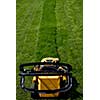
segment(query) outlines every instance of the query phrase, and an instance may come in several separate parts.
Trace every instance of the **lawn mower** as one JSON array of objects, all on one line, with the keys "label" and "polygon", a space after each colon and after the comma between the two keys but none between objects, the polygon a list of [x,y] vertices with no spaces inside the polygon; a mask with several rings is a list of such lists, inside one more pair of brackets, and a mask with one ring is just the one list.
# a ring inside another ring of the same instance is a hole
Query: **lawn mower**
[{"label": "lawn mower", "polygon": [[[63,94],[67,92],[71,89],[72,85],[72,81],[71,70],[72,69],[71,65],[63,63],[61,63],[59,62],[59,58],[47,57],[48,58],[44,58],[40,61],[42,62],[29,63],[23,64],[20,65],[20,73],[19,75],[21,76],[20,83],[21,88],[25,91],[30,91],[31,95],[31,96],[33,99],[36,98],[56,98],[63,97]],[[31,85],[30,87],[26,87],[25,84],[25,78],[26,76],[31,77],[32,83],[31,81]],[[30,67],[31,65],[31,69]]]}]

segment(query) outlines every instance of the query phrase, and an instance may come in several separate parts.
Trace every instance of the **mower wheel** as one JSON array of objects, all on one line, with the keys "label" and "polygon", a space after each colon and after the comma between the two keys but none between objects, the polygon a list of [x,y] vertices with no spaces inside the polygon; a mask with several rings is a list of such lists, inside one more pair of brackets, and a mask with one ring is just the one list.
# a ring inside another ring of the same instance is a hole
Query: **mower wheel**
[{"label": "mower wheel", "polygon": [[39,98],[39,94],[37,93],[31,93],[31,98],[35,99],[38,98]]}]

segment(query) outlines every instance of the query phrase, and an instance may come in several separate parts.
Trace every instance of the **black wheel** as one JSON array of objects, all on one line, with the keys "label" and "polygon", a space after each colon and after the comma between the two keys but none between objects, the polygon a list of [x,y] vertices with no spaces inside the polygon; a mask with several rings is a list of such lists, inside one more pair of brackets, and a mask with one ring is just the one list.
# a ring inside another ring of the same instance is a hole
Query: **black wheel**
[{"label": "black wheel", "polygon": [[38,98],[39,98],[39,94],[37,93],[31,93],[31,98],[35,99]]},{"label": "black wheel", "polygon": [[[33,98],[39,98],[39,94],[36,92],[31,92],[31,98],[35,99]],[[34,82],[31,87],[31,88],[36,89],[37,89],[38,85],[37,87],[37,82]]]}]

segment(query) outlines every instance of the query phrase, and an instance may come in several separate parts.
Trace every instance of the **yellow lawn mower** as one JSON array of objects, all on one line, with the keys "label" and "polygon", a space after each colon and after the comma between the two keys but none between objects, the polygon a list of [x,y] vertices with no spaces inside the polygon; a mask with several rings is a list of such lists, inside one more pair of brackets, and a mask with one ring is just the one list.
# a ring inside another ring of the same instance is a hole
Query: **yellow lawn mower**
[{"label": "yellow lawn mower", "polygon": [[[57,98],[62,97],[64,93],[69,91],[70,90],[72,86],[72,82],[71,69],[72,69],[71,65],[63,63],[60,63],[58,58],[47,57],[47,58],[42,59],[41,62],[30,63],[22,64],[20,66],[20,73],[19,75],[21,76],[20,83],[21,88],[25,90],[25,91],[29,91],[31,92],[31,96],[33,99],[36,98]],[[32,84],[31,82],[32,86],[30,87],[26,87],[25,84],[25,77],[26,77],[28,76],[32,77]],[[29,67],[32,66],[31,68]]]}]

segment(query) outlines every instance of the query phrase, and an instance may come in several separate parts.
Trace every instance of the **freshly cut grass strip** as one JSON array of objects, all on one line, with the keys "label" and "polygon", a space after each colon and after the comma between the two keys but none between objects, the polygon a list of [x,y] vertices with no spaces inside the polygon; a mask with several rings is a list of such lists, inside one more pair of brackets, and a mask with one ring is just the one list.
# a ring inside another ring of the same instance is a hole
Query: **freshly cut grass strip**
[{"label": "freshly cut grass strip", "polygon": [[38,46],[39,36],[40,30],[40,26],[42,18],[43,10],[44,0],[41,6],[41,12],[39,16],[40,16],[38,28],[38,31],[36,33],[35,43],[34,48],[35,48],[34,55],[34,61],[37,61],[38,60],[36,52],[37,52]]},{"label": "freshly cut grass strip", "polygon": [[39,40],[38,44],[37,53],[36,52],[37,56],[37,59],[40,60],[44,57],[53,56],[53,57],[57,57],[56,48],[55,40],[57,32],[56,34],[56,17],[55,12],[56,0],[45,0],[44,6],[43,9],[43,13],[40,26]]}]

